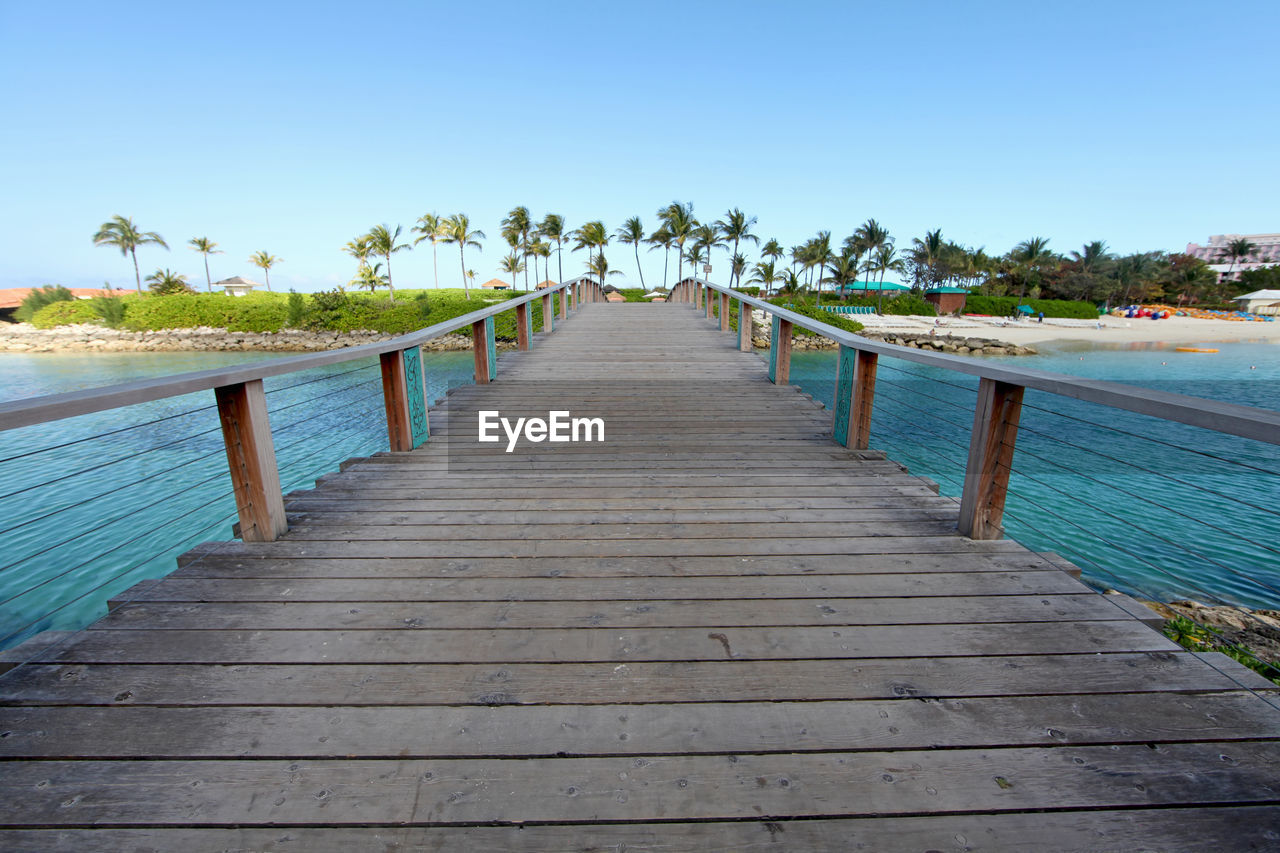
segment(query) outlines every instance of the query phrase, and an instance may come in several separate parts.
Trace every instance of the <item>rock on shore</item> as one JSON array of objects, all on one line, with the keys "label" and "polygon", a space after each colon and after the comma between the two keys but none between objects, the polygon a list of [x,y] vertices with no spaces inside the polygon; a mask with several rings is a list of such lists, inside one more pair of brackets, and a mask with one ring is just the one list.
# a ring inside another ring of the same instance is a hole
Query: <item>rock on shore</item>
[{"label": "rock on shore", "polygon": [[[890,332],[883,332],[867,329],[856,334],[867,339],[907,347],[961,355],[1032,355],[1038,352],[1033,346],[1013,344],[984,338]],[[792,346],[793,350],[816,350],[833,349],[838,345],[828,338],[794,336]],[[764,326],[763,330],[757,329],[752,343],[757,348],[769,348],[769,328]]]},{"label": "rock on shore", "polygon": [[[86,324],[63,326],[48,330],[38,329],[29,324],[0,325],[0,352],[37,353],[66,352],[263,351],[274,352],[311,352],[345,348],[387,340],[396,336],[372,331],[337,332],[323,331],[283,330],[275,333],[233,332],[222,329],[203,327],[157,331],[133,332]],[[427,351],[464,350],[471,347],[470,338],[459,335],[448,335],[425,342],[422,346]]]},{"label": "rock on shore", "polygon": [[1253,610],[1248,608],[1219,605],[1209,605],[1189,600],[1177,600],[1165,603],[1159,602],[1143,602],[1149,607],[1167,619],[1184,617],[1198,624],[1213,628],[1226,642],[1242,645],[1250,649],[1257,657],[1274,665],[1280,666],[1280,610]]}]

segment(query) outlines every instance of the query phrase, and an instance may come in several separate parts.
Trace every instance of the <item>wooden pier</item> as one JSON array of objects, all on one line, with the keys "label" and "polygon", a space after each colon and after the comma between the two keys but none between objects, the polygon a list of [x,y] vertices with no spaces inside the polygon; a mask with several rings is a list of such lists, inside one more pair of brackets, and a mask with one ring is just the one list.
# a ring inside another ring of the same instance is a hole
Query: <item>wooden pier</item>
[{"label": "wooden pier", "polygon": [[276,541],[207,543],[186,555],[174,575],[136,587],[110,616],[0,679],[0,850],[661,850],[665,851],[1280,849],[1280,700],[1274,685],[1221,655],[1183,652],[1129,599],[1093,593],[1057,560],[1007,540],[980,541],[956,533],[959,505],[882,455],[833,443],[831,414],[792,387],[770,383],[764,362],[689,304],[586,304],[526,352],[504,354],[493,383],[455,390],[446,409],[564,410],[605,419],[606,443],[542,445],[504,459],[463,442],[462,420],[431,410],[431,441],[417,450],[360,459],[285,500],[290,531]]}]

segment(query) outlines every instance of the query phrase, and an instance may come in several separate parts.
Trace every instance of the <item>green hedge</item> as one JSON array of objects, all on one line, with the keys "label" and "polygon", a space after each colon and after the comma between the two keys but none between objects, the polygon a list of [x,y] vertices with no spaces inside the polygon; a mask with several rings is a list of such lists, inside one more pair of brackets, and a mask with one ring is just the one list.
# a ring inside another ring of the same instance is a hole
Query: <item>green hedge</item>
[{"label": "green hedge", "polygon": [[99,323],[99,316],[89,300],[64,300],[51,303],[40,309],[30,318],[30,322],[38,329],[51,329],[57,326],[88,323]]},{"label": "green hedge", "polygon": [[1020,305],[1028,305],[1034,313],[1043,312],[1046,317],[1059,318],[1096,320],[1099,314],[1097,307],[1092,302],[1082,301],[1029,299],[1020,300],[1016,297],[999,297],[971,294],[966,299],[964,312],[968,313],[1007,317],[1012,315],[1015,308]]},{"label": "green hedge", "polygon": [[[808,304],[797,304],[787,309],[796,313],[828,324],[844,331],[856,333],[860,331],[865,327],[861,323],[851,320],[846,316],[832,313]],[[795,326],[792,333],[797,337],[822,337],[817,333]],[[782,301],[774,300],[776,304],[783,305]]]}]

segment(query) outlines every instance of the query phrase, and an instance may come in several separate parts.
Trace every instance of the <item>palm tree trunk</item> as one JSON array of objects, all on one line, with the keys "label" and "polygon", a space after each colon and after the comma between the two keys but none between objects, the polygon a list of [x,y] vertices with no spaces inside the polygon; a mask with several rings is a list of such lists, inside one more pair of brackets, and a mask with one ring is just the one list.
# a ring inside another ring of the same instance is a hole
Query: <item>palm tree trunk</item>
[{"label": "palm tree trunk", "polygon": [[560,239],[557,237],[557,245],[558,273],[560,282],[563,282],[562,257],[562,247]]},{"label": "palm tree trunk", "polygon": [[466,273],[465,257],[463,248],[460,241],[460,263],[466,299],[470,300],[470,296],[468,280]]},{"label": "palm tree trunk", "polygon": [[639,240],[637,240],[634,245],[635,255],[641,282],[643,289],[645,286],[643,276],[643,271],[640,264],[638,253]]},{"label": "palm tree trunk", "polygon": [[209,271],[207,260],[207,253],[204,258],[204,264],[206,268],[207,291],[211,293],[211,277]]},{"label": "palm tree trunk", "polygon": [[388,280],[389,294],[391,299],[394,300],[394,288],[392,283],[391,270],[391,264],[390,251],[385,256],[387,262],[388,272]]},{"label": "palm tree trunk", "polygon": [[131,248],[130,251],[135,267],[136,288],[139,295],[141,294],[140,273],[136,257],[136,250]]},{"label": "palm tree trunk", "polygon": [[669,245],[665,247],[664,256],[664,267],[663,286],[664,290],[667,289],[669,256]]},{"label": "palm tree trunk", "polygon": [[432,240],[433,254],[433,270],[434,286],[437,290],[439,288],[438,279],[438,263],[435,239]]}]

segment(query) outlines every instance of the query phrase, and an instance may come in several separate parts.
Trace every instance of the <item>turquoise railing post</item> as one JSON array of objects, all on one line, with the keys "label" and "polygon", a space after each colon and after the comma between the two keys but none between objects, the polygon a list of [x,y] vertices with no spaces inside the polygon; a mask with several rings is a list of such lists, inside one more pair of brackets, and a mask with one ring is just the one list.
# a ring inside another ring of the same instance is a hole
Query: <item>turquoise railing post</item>
[{"label": "turquoise railing post", "polygon": [[775,313],[772,318],[770,345],[769,379],[776,384],[785,385],[789,383],[789,368],[791,349],[792,325],[791,321],[783,320]]},{"label": "turquoise railing post", "polygon": [[419,346],[413,346],[403,351],[403,357],[412,447],[417,448],[429,440],[429,427],[428,404],[425,385],[425,375],[422,365],[421,350]]},{"label": "turquoise railing post", "polygon": [[495,319],[492,315],[484,319],[485,342],[487,352],[488,372],[489,380],[495,380],[497,375],[496,362],[496,348]]}]

